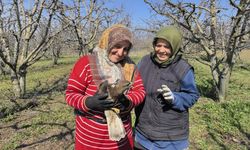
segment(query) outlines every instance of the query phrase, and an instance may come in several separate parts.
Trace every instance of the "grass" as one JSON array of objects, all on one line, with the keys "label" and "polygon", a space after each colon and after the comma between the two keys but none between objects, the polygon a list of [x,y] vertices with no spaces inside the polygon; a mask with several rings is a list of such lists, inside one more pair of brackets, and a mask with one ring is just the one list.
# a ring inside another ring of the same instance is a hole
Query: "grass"
[{"label": "grass", "polygon": [[[66,107],[65,103],[55,103],[52,101],[47,101],[45,105],[45,103],[39,107],[32,109],[23,112],[19,115],[11,115],[7,117],[2,120],[6,125],[13,121],[13,116],[15,116],[15,120],[18,120],[18,118],[22,118],[22,121],[17,121],[16,125],[14,129],[8,129],[8,134],[11,134],[11,138],[8,139],[2,146],[1,150],[7,150],[25,147],[28,145],[36,145],[34,144],[48,140],[52,142],[60,141],[64,134],[71,136],[71,140],[73,139],[74,123],[74,118],[72,114],[72,110],[70,107]],[[65,98],[61,95],[54,98],[63,100]],[[47,149],[45,145],[41,144],[38,149],[45,147],[44,149]],[[48,145],[46,146],[52,148],[54,145]],[[26,114],[31,112],[34,114]],[[53,105],[51,108],[51,104]],[[1,148],[1,143],[0,146]]]},{"label": "grass", "polygon": [[247,149],[249,146],[249,135],[250,131],[248,127],[249,127],[249,122],[250,120],[248,116],[250,112],[250,105],[249,101],[232,101],[220,104],[219,103],[215,103],[211,101],[201,99],[190,111],[190,133],[191,149],[233,149],[231,150],[240,149]]},{"label": "grass", "polygon": [[[250,78],[249,76],[250,70],[242,69],[239,67],[235,67],[231,76],[227,98],[227,101],[223,103],[217,103],[205,96],[210,96],[212,90],[211,83],[211,75],[207,73],[211,72],[208,67],[194,62],[191,62],[194,66],[196,74],[196,81],[200,91],[204,94],[194,106],[190,111],[190,137],[191,145],[190,149],[222,149],[241,150],[250,148],[250,144],[249,140],[250,136],[250,128],[249,130],[250,122],[249,114],[250,112]],[[244,61],[246,65],[249,64],[249,60],[250,52],[247,58],[246,56]],[[249,53],[248,52],[243,54],[245,55]]]},{"label": "grass", "polygon": [[[29,108],[19,112],[11,114],[0,120],[0,149],[6,150],[13,149],[73,149],[74,137],[74,115],[71,107],[67,106],[64,100],[64,89],[66,84],[66,80],[62,80],[62,84],[53,84],[61,78],[66,78],[77,59],[76,57],[65,57],[60,59],[59,65],[52,66],[50,60],[43,60],[31,67],[27,76],[28,82],[27,91],[32,94],[36,91],[41,91],[57,85],[56,89],[49,92],[45,92],[37,96],[32,98],[39,102],[38,106]],[[249,117],[250,111],[250,70],[245,69],[236,66],[232,75],[229,88],[228,100],[223,103],[215,103],[209,96],[211,89],[211,77],[209,73],[209,68],[195,62],[190,62],[195,66],[196,79],[199,90],[204,93],[197,103],[190,110],[190,150],[201,149],[217,149],[244,150],[250,149],[250,144],[249,140],[250,136],[250,121]],[[1,107],[10,107],[14,104],[5,96],[11,92],[5,89],[11,89],[11,85],[9,79],[5,77],[1,77],[0,92],[5,93],[0,95],[0,103]],[[139,61],[141,55],[133,54],[132,57],[135,62]]]}]

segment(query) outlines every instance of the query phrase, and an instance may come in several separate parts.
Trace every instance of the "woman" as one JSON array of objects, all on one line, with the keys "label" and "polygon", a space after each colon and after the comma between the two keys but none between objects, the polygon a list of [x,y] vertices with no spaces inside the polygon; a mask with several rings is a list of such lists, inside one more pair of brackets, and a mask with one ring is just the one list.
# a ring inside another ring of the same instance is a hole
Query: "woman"
[{"label": "woman", "polygon": [[139,71],[143,80],[144,86],[147,94],[144,103],[135,108],[136,118],[135,144],[136,149],[141,149],[156,150],[160,149],[169,150],[181,150],[188,149],[189,143],[188,144],[189,128],[189,114],[188,109],[192,107],[195,104],[199,97],[199,93],[196,87],[193,67],[186,61],[182,58],[179,52],[182,42],[182,34],[179,29],[174,26],[170,26],[166,27],[162,27],[157,33],[153,41],[153,46],[154,50],[151,54],[144,56],[138,65]]},{"label": "woman", "polygon": [[[138,105],[144,100],[145,92],[141,78],[138,72],[133,70],[135,70],[134,63],[129,59],[128,54],[132,46],[132,33],[125,27],[121,25],[114,25],[104,31],[98,45],[94,50],[94,54],[84,56],[77,61],[70,75],[66,92],[66,100],[68,104],[76,109],[76,120],[75,143],[75,149],[79,150],[85,149],[89,150],[93,149],[120,150],[126,150],[133,149],[133,144],[131,120],[130,112],[134,106]],[[114,107],[115,103],[109,99],[107,94],[100,94],[98,91],[100,86],[104,81],[108,81],[109,84],[114,84],[118,81],[125,81],[123,80],[131,82],[131,86],[118,91],[120,96],[119,106],[123,105],[126,109],[121,109],[119,114],[125,128],[126,136],[118,141],[113,141],[109,139],[108,128],[104,112],[105,110],[109,110]]]}]

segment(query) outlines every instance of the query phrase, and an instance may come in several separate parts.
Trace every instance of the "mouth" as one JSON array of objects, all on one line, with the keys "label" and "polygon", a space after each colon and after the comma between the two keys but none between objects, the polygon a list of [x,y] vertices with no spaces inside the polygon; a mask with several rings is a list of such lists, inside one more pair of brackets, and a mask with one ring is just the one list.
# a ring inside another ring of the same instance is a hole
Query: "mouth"
[{"label": "mouth", "polygon": [[158,59],[162,61],[164,61],[168,59],[170,57],[166,54],[157,54]]},{"label": "mouth", "polygon": [[169,55],[165,54],[158,53],[157,56],[163,58],[167,57]]}]

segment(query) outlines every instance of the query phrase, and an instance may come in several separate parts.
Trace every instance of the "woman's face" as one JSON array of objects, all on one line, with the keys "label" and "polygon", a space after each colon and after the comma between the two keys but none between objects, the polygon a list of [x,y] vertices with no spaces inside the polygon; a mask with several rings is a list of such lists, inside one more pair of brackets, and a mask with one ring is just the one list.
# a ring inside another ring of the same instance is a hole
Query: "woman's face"
[{"label": "woman's face", "polygon": [[162,39],[157,39],[155,46],[155,51],[157,58],[161,61],[165,61],[169,59],[172,54],[171,47],[171,45],[166,40]]},{"label": "woman's face", "polygon": [[109,60],[114,63],[116,63],[124,59],[128,54],[130,46],[130,43],[127,41],[124,41],[117,43],[110,51],[108,55]]}]

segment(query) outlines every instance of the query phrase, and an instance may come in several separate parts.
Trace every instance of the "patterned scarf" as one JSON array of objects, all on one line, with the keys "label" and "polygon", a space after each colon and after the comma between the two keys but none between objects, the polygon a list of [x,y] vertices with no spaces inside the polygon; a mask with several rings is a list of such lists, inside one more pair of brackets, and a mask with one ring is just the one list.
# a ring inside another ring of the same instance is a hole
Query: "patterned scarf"
[{"label": "patterned scarf", "polygon": [[97,46],[94,50],[95,52],[94,54],[89,56],[89,60],[94,82],[99,86],[103,81],[108,80],[109,84],[113,84],[117,82],[119,80],[124,80],[124,75],[123,77],[122,69],[120,64],[115,64],[108,59],[107,54],[104,50],[102,50],[98,47]]},{"label": "patterned scarf", "polygon": [[91,69],[93,74],[93,78],[95,82],[98,86],[104,81],[107,80],[111,84],[115,83],[120,80],[125,80],[132,81],[135,66],[133,62],[129,57],[125,57],[121,62],[117,63],[116,64],[110,61],[108,57],[108,54],[111,48],[117,43],[121,41],[125,40],[131,43],[131,47],[132,45],[132,37],[131,33],[127,28],[122,25],[117,24],[105,30],[102,35],[99,42],[98,46],[94,48],[93,53],[92,55],[89,55],[89,60]]}]

